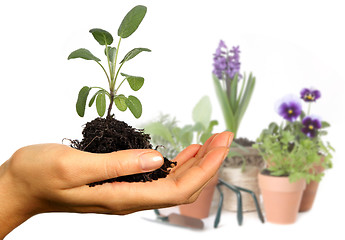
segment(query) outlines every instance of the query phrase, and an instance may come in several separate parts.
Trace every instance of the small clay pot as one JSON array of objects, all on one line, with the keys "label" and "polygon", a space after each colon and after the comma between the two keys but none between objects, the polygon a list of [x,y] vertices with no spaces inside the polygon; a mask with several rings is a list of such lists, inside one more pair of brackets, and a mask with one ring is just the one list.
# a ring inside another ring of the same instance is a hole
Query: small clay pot
[{"label": "small clay pot", "polygon": [[266,175],[259,173],[259,185],[263,198],[264,207],[267,221],[272,223],[283,224],[291,224],[296,222],[299,209],[303,192],[306,186],[306,183],[304,179],[291,183],[289,181],[289,177],[278,177],[274,176]]},{"label": "small clay pot", "polygon": [[[304,212],[308,211],[312,208],[317,192],[319,184],[319,182],[313,181],[310,182],[310,183],[306,185],[306,189],[305,189],[303,194],[301,203],[300,207],[299,212]],[[317,173],[322,173],[325,169],[321,166],[322,162],[323,164],[324,158],[323,156],[321,159],[321,164],[317,165],[315,165],[313,170]]]},{"label": "small clay pot", "polygon": [[318,187],[320,182],[312,181],[310,183],[306,185],[306,188],[303,193],[301,204],[299,210],[299,212],[304,212],[308,211],[312,208],[317,192]]},{"label": "small clay pot", "polygon": [[197,200],[194,202],[190,204],[186,204],[182,205],[179,206],[180,214],[186,216],[192,217],[200,219],[207,218],[209,215],[210,210],[213,197],[215,188],[218,182],[218,174],[216,174],[205,187],[200,194]]}]

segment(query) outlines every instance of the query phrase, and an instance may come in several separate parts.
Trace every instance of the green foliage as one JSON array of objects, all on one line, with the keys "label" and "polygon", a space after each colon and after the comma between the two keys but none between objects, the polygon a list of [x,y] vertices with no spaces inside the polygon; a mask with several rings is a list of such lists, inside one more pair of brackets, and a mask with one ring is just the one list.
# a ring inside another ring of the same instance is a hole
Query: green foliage
[{"label": "green foliage", "polygon": [[233,132],[236,137],[240,124],[250,102],[255,86],[256,79],[250,72],[250,74],[247,80],[245,74],[241,82],[241,86],[239,86],[239,81],[237,73],[233,79],[226,79],[227,83],[223,85],[216,75],[213,75],[213,80],[216,92],[223,114],[226,126],[229,131]]},{"label": "green foliage", "polygon": [[286,122],[285,126],[279,126],[275,123],[269,124],[268,128],[264,129],[253,147],[259,150],[266,162],[271,175],[276,176],[288,176],[291,182],[304,178],[308,183],[312,180],[316,181],[320,181],[323,175],[323,173],[316,172],[315,166],[321,166],[326,169],[331,167],[330,160],[332,156],[330,151],[332,150],[329,146],[325,146],[319,138],[309,138],[304,135],[301,130],[302,124],[298,121],[293,122]]},{"label": "green foliage", "polygon": [[[130,10],[124,18],[118,30],[119,41],[116,47],[111,46],[114,40],[112,36],[109,32],[99,28],[94,28],[89,31],[100,45],[105,47],[104,52],[107,58],[108,72],[102,64],[100,59],[92,54],[89,50],[82,48],[75,50],[68,56],[68,60],[80,58],[82,59],[95,61],[102,69],[107,77],[109,90],[99,87],[83,87],[79,93],[76,105],[76,109],[79,116],[83,117],[85,113],[86,104],[89,94],[92,89],[98,89],[90,99],[88,106],[91,107],[96,100],[96,109],[99,116],[104,116],[106,109],[106,99],[109,98],[109,103],[107,116],[110,116],[113,104],[121,111],[126,111],[128,108],[137,119],[142,115],[142,105],[139,99],[130,95],[127,97],[123,94],[119,94],[119,90],[124,81],[128,82],[132,90],[137,91],[144,85],[144,77],[134,76],[122,73],[120,71],[124,64],[135,57],[142,52],[151,52],[151,50],[147,48],[135,48],[127,53],[117,67],[117,62],[121,40],[122,38],[126,38],[136,31],[145,16],[147,10],[145,6],[141,6],[139,5]],[[119,76],[123,76],[124,78],[121,82],[117,81]]]},{"label": "green foliage", "polygon": [[105,93],[106,92],[102,91],[97,95],[96,101],[96,105],[97,111],[99,115],[99,116],[103,117],[104,113],[105,115],[106,107],[106,102]]},{"label": "green foliage", "polygon": [[193,143],[197,143],[202,144],[211,136],[214,126],[218,124],[218,122],[214,120],[210,121],[212,110],[211,105],[209,97],[205,96],[197,103],[192,112],[192,116],[194,123],[183,126],[178,126],[176,119],[168,115],[162,115],[157,121],[153,121],[145,125],[144,128],[145,132],[150,134],[152,139],[152,144],[160,144],[165,147],[160,151],[170,159],[175,158],[177,154],[185,148]]},{"label": "green foliage", "polygon": [[130,95],[125,101],[125,103],[128,107],[132,113],[136,118],[139,118],[141,116],[142,112],[142,106],[140,100],[134,96],[132,96]]},{"label": "green foliage", "polygon": [[132,76],[122,73],[120,74],[125,77],[129,84],[132,90],[137,91],[143,86],[144,82],[144,78],[142,77]]},{"label": "green foliage", "polygon": [[89,87],[85,86],[79,91],[77,102],[76,105],[76,109],[79,116],[82,117],[84,116],[85,112],[85,107],[87,99],[88,96],[91,89]]},{"label": "green foliage", "polygon": [[92,33],[93,36],[97,42],[101,45],[105,45],[107,46],[112,44],[113,40],[113,39],[112,35],[108,32],[102,29],[96,28],[92,29],[88,32]]},{"label": "green foliage", "polygon": [[127,61],[128,61],[136,56],[140,53],[144,51],[149,52],[151,52],[151,50],[147,48],[135,48],[133,49],[126,54],[121,62],[120,62],[121,64]]},{"label": "green foliage", "polygon": [[118,30],[118,36],[122,38],[126,38],[133,34],[139,26],[145,16],[147,9],[145,6],[138,5],[128,12],[124,19],[123,20]]},{"label": "green foliage", "polygon": [[127,99],[123,94],[119,94],[121,95],[116,96],[114,102],[115,100],[115,104],[120,111],[126,111],[127,109],[126,99]]},{"label": "green foliage", "polygon": [[68,56],[68,60],[72,59],[81,58],[87,60],[93,60],[98,62],[101,61],[100,59],[96,57],[88,50],[84,48],[81,48],[74,51]]}]

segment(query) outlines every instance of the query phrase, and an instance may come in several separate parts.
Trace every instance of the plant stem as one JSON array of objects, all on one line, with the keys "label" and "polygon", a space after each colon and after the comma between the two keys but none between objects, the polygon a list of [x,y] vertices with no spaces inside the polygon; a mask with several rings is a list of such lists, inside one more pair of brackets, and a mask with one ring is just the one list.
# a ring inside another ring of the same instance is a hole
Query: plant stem
[{"label": "plant stem", "polygon": [[[107,117],[110,117],[112,108],[114,101],[114,95],[115,97],[114,89],[116,81],[117,75],[116,73],[116,76],[112,76],[112,78],[110,82],[109,80],[110,92],[110,101],[107,114]],[[116,51],[114,63],[113,68],[113,72],[115,72],[116,68],[117,61],[119,48],[120,44],[122,38],[120,36],[118,43]]]},{"label": "plant stem", "polygon": [[[120,70],[122,67],[124,63],[124,61],[120,66],[118,70],[117,71],[116,76],[115,74],[115,78],[116,80],[118,75],[120,71]],[[114,86],[115,88],[115,82],[116,82],[115,80],[113,88]],[[122,84],[121,82],[120,86]],[[118,86],[117,90],[119,88]]]},{"label": "plant stem", "polygon": [[119,85],[115,91],[115,95],[116,94],[120,87],[127,78],[123,79],[123,80]]},{"label": "plant stem", "polygon": [[114,74],[113,73],[109,57],[108,45],[107,44],[105,45],[106,49],[105,50],[107,58],[109,70],[110,75],[110,79],[112,79]]},{"label": "plant stem", "polygon": [[107,77],[107,79],[110,86],[110,79],[108,74],[102,64],[97,61],[96,61],[101,67],[106,75]]},{"label": "plant stem", "polygon": [[307,115],[309,116],[310,115],[311,103],[311,101],[308,105],[308,110]]},{"label": "plant stem", "polygon": [[229,101],[230,104],[231,92],[231,83],[232,79],[230,79],[227,75],[225,79],[226,87],[226,91],[227,97]]},{"label": "plant stem", "polygon": [[110,103],[108,108],[107,117],[110,117],[112,108],[114,101],[114,93],[112,90],[110,93]]},{"label": "plant stem", "polygon": [[[116,51],[114,63],[113,68],[113,69],[115,73],[117,61],[119,48],[121,41],[122,38],[120,36],[118,43]],[[116,81],[117,77],[117,73],[115,77],[114,75],[114,79],[110,80],[112,81],[111,88],[114,88]]]}]

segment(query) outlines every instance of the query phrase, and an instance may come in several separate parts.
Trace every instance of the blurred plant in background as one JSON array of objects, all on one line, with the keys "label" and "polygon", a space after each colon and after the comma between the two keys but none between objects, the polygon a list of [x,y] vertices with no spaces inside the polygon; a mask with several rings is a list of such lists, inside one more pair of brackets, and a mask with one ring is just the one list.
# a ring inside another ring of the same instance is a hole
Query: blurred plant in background
[{"label": "blurred plant in background", "polygon": [[163,147],[159,151],[169,159],[174,159],[178,153],[188,146],[194,143],[202,144],[212,135],[213,127],[219,123],[215,120],[211,120],[212,106],[208,96],[204,96],[195,106],[192,112],[192,118],[195,123],[182,126],[178,126],[178,122],[175,117],[173,117],[168,114],[161,114],[157,120],[148,123],[144,125],[144,131],[151,135],[151,144]]},{"label": "blurred plant in background", "polygon": [[255,85],[255,78],[250,72],[248,79],[247,79],[245,74],[241,75],[240,70],[241,65],[240,60],[240,53],[239,46],[228,49],[225,43],[221,40],[213,58],[213,80],[216,91],[223,114],[227,130],[233,132],[236,137],[242,119],[250,101]]}]

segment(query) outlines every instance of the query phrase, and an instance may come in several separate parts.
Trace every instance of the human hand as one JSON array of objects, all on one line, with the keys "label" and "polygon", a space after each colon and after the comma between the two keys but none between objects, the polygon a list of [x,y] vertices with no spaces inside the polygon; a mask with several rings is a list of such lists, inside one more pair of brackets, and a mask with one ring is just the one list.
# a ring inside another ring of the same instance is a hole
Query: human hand
[{"label": "human hand", "polygon": [[67,212],[117,214],[122,215],[142,210],[166,207],[194,202],[206,184],[216,173],[227,154],[234,135],[228,131],[210,137],[203,146],[197,145],[191,145],[181,152],[174,160],[177,164],[166,178],[155,181],[142,183],[115,182],[101,185],[91,188],[85,184],[126,175],[150,171],[159,168],[163,163],[163,159],[160,153],[154,150],[146,149],[125,150],[106,154],[96,154],[80,151],[61,144],[44,144],[28,146],[20,149],[6,162],[0,168],[0,222],[2,238],[17,226],[36,214],[47,212]]}]

